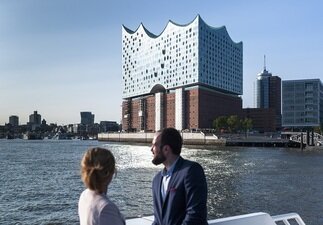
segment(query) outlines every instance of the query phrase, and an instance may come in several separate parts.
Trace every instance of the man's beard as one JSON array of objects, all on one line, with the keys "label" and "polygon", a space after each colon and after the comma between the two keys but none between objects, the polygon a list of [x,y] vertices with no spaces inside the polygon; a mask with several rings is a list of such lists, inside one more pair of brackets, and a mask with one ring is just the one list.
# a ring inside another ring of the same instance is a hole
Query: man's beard
[{"label": "man's beard", "polygon": [[155,155],[154,156],[154,157],[152,161],[152,162],[154,165],[158,165],[162,163],[166,160],[166,158],[162,151],[160,151]]}]

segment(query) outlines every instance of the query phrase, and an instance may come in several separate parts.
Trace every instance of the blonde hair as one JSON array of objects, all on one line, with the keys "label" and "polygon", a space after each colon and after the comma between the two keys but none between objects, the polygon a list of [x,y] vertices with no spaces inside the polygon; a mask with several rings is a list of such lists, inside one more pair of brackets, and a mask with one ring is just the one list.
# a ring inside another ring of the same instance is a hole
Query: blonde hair
[{"label": "blonde hair", "polygon": [[92,148],[87,150],[82,159],[81,164],[81,174],[82,180],[87,188],[102,193],[103,191],[104,185],[109,184],[115,171],[115,159],[112,153],[108,150],[100,147]]}]

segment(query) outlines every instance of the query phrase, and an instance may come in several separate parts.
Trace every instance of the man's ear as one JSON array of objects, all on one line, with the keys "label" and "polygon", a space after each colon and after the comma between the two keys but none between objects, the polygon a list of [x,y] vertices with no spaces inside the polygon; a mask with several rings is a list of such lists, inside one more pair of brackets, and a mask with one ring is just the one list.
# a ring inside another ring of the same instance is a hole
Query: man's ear
[{"label": "man's ear", "polygon": [[171,152],[170,146],[169,145],[165,145],[163,149],[163,150],[165,153],[169,153],[170,150]]}]

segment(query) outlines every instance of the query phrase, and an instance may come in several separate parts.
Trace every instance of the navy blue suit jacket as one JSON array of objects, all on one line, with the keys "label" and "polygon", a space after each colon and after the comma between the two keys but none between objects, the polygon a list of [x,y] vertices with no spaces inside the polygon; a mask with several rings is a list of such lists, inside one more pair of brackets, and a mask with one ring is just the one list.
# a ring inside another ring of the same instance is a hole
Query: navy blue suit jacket
[{"label": "navy blue suit jacket", "polygon": [[184,159],[180,157],[177,162],[169,182],[167,191],[164,203],[161,195],[162,173],[160,172],[154,177],[152,186],[154,209],[154,220],[153,225],[207,225],[207,187],[205,175],[203,169],[200,164]]}]

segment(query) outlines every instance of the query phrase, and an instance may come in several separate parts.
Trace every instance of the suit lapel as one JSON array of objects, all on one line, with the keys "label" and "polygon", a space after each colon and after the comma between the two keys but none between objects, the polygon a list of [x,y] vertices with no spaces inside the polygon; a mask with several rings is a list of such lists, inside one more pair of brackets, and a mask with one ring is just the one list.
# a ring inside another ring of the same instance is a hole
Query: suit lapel
[{"label": "suit lapel", "polygon": [[179,158],[176,164],[172,175],[169,182],[165,198],[165,199],[164,203],[161,197],[161,201],[163,202],[163,207],[163,209],[166,204],[167,203],[171,187],[172,188],[174,188],[175,181],[177,180],[176,178],[178,174],[178,172],[181,167],[184,160],[183,159],[180,155]]},{"label": "suit lapel", "polygon": [[163,201],[161,193],[161,186],[163,177],[161,173],[160,171],[157,185],[158,188],[156,189],[158,190],[156,194],[158,201],[158,202],[160,206],[163,206]]}]

